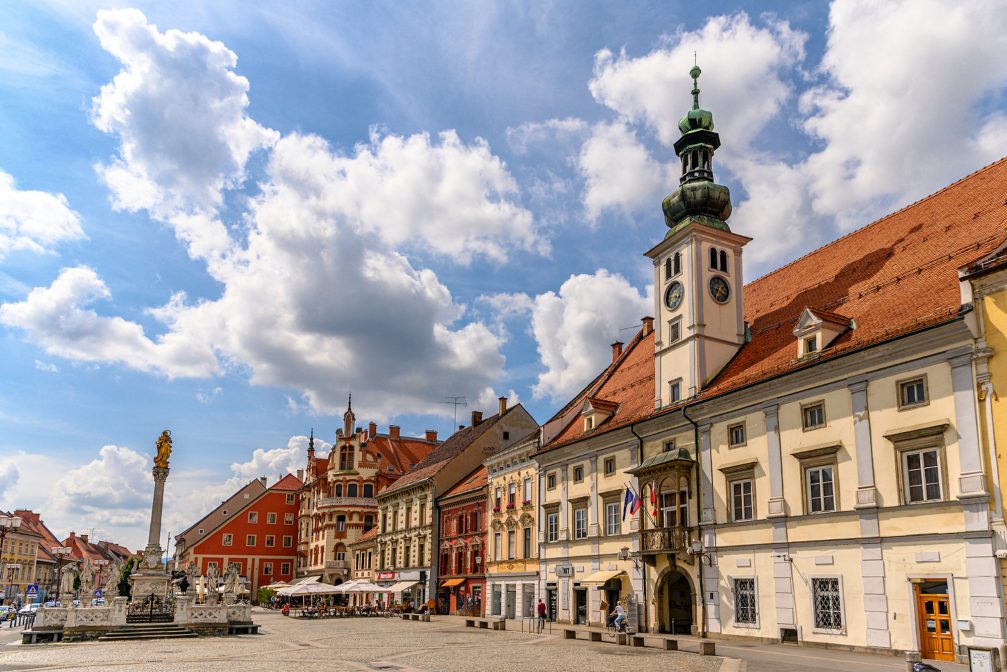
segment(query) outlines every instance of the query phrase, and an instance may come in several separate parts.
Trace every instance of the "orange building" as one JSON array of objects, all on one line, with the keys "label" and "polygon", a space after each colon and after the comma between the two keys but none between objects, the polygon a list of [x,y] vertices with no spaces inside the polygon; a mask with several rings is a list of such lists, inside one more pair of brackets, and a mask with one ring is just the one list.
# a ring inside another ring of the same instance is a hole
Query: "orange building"
[{"label": "orange building", "polygon": [[187,567],[190,561],[195,561],[199,575],[205,575],[211,566],[215,566],[220,577],[232,563],[239,565],[239,573],[245,580],[245,586],[254,598],[259,587],[278,581],[293,580],[296,558],[298,495],[303,483],[292,474],[288,474],[267,489],[260,478],[261,488],[257,487],[250,493],[248,485],[239,490],[240,498],[231,497],[175,539],[179,545],[174,556],[179,570]]}]

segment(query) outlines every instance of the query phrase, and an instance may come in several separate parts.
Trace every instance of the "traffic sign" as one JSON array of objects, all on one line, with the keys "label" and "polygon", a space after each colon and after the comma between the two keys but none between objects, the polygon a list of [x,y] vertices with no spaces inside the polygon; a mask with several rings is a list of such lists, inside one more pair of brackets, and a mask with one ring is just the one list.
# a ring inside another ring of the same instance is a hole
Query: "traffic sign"
[{"label": "traffic sign", "polygon": [[99,588],[94,591],[94,596],[95,598],[99,598],[103,597],[103,589]]},{"label": "traffic sign", "polygon": [[26,592],[26,598],[31,599],[37,598],[39,590],[38,584],[32,584],[27,587]]}]

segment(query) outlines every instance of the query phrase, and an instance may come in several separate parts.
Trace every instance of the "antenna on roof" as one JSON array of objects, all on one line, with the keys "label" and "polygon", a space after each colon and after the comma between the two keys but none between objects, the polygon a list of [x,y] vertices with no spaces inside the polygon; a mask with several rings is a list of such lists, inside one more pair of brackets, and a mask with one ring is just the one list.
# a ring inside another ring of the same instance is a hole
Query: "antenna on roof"
[{"label": "antenna on roof", "polygon": [[467,407],[467,400],[465,396],[449,396],[446,401],[438,402],[445,404],[452,404],[454,407],[454,412],[453,417],[454,423],[452,427],[457,426],[457,410],[459,406],[463,406]]}]

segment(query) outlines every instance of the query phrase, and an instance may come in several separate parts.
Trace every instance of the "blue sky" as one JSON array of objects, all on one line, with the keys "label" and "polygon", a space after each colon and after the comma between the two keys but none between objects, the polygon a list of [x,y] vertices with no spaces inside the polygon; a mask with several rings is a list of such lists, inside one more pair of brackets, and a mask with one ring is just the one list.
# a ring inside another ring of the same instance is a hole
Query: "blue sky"
[{"label": "blue sky", "polygon": [[153,441],[165,427],[176,437],[167,524],[181,527],[248,478],[297,468],[308,428],[331,440],[350,390],[359,421],[395,422],[408,434],[452,427],[450,396],[466,395],[469,408],[491,411],[499,393],[518,399],[543,422],[605,364],[612,340],[629,340],[650,306],[650,267],[641,254],[665,233],[659,202],[678,182],[673,150],[678,119],[690,106],[688,71],[697,52],[705,107],[712,110],[723,141],[714,169],[733,194],[732,229],[753,238],[744,255],[749,280],[1007,154],[1005,17],[994,2],[850,2],[802,3],[543,2],[449,3],[7,3],[0,7],[0,473],[0,505],[40,508],[59,533],[90,528],[137,546],[142,540]]}]

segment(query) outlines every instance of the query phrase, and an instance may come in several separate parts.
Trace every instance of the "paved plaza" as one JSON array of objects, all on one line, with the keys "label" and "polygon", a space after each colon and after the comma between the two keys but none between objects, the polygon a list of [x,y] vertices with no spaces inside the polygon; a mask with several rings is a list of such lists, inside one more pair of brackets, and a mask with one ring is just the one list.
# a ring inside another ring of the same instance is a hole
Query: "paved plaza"
[{"label": "paved plaza", "polygon": [[562,639],[561,631],[555,629],[552,635],[531,635],[518,632],[498,632],[465,628],[462,620],[452,618],[423,623],[380,618],[335,619],[320,621],[303,621],[256,609],[255,620],[262,624],[261,635],[220,638],[20,646],[5,627],[0,638],[0,672],[36,670],[180,670],[219,671],[350,670],[458,671],[456,670],[582,672],[589,670],[656,669],[667,671],[718,672],[723,661],[690,653],[678,653]]}]

